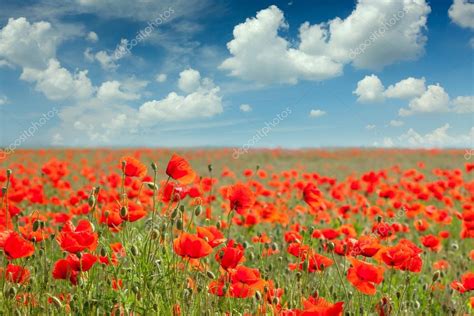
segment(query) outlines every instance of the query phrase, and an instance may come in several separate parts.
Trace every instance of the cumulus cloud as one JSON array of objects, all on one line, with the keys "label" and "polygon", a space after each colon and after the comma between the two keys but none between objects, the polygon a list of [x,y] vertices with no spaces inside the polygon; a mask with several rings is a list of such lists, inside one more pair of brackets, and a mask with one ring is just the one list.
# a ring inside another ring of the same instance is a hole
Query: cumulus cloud
[{"label": "cumulus cloud", "polygon": [[467,0],[454,0],[448,12],[449,16],[453,22],[460,26],[464,28],[469,28],[474,31],[474,3],[470,2]]},{"label": "cumulus cloud", "polygon": [[190,93],[196,91],[201,85],[201,77],[199,72],[198,71],[191,68],[188,68],[180,73],[178,82],[178,86],[183,92]]},{"label": "cumulus cloud", "polygon": [[380,79],[375,75],[373,74],[369,76],[366,76],[361,80],[357,83],[357,88],[352,93],[358,96],[357,101],[362,102],[380,102],[384,100],[384,91],[385,89]]},{"label": "cumulus cloud", "polygon": [[110,101],[115,100],[136,100],[140,98],[140,95],[129,90],[123,84],[118,81],[107,81],[102,83],[97,92],[97,98]]},{"label": "cumulus cloud", "polygon": [[180,95],[175,92],[171,92],[163,100],[154,100],[146,102],[140,106],[138,116],[140,120],[144,124],[151,124],[157,121],[179,121],[205,117],[211,117],[223,112],[222,99],[219,93],[220,88],[214,85],[212,81],[208,78],[201,79],[200,73],[192,69],[186,69],[180,73],[180,78],[178,82],[179,89],[189,94],[185,95]]},{"label": "cumulus cloud", "polygon": [[443,87],[439,85],[429,85],[426,91],[420,96],[411,100],[408,105],[408,108],[404,108],[400,109],[399,114],[401,116],[407,116],[416,113],[444,112],[449,112],[450,99],[449,96],[446,92]]},{"label": "cumulus cloud", "polygon": [[448,147],[471,146],[474,139],[474,127],[466,134],[457,135],[453,135],[449,134],[450,124],[446,124],[430,132],[423,135],[417,132],[411,128],[404,134],[403,134],[398,138],[402,146],[407,147],[426,147],[430,148],[437,147]]},{"label": "cumulus cloud", "polygon": [[415,59],[423,53],[426,39],[423,33],[427,17],[431,10],[424,0],[389,1],[369,0],[359,0],[354,10],[344,19],[337,17],[327,22],[313,25],[307,22],[300,25],[298,40],[287,40],[278,33],[289,28],[282,11],[274,5],[258,12],[254,18],[250,18],[235,27],[233,33],[234,38],[226,45],[232,56],[226,59],[221,65],[221,69],[230,71],[230,75],[264,84],[277,83],[295,84],[299,80],[322,80],[340,75],[345,64],[352,63],[356,68],[378,69],[398,61]]},{"label": "cumulus cloud", "polygon": [[7,23],[0,31],[0,58],[3,59],[16,66],[32,68],[42,68],[47,67],[50,59],[55,58],[57,48],[59,44],[64,38],[58,30],[54,29],[50,23],[42,21],[34,23],[29,23],[24,17],[16,19],[10,18]]},{"label": "cumulus cloud", "polygon": [[161,74],[156,75],[155,79],[158,83],[162,83],[166,81],[167,79],[167,75],[163,73],[159,73]]},{"label": "cumulus cloud", "polygon": [[0,106],[3,105],[7,104],[9,102],[7,97],[3,95],[0,95]]},{"label": "cumulus cloud", "polygon": [[409,77],[408,78],[400,81],[394,85],[390,85],[384,93],[386,97],[391,98],[406,99],[410,99],[421,96],[426,90],[425,83],[425,78],[420,78],[420,79]]},{"label": "cumulus cloud", "polygon": [[87,76],[87,70],[77,72],[72,74],[66,69],[62,67],[57,59],[50,59],[46,69],[24,68],[20,78],[26,81],[35,83],[35,89],[43,94],[48,98],[52,100],[63,100],[69,98],[83,99],[91,96],[94,91],[94,89],[90,80]]},{"label": "cumulus cloud", "polygon": [[309,116],[314,118],[319,117],[320,117],[326,114],[326,112],[322,110],[318,109],[312,109],[309,114]]},{"label": "cumulus cloud", "polygon": [[365,77],[357,83],[357,88],[352,93],[358,96],[357,102],[383,102],[385,98],[398,99],[404,99],[409,101],[407,107],[399,110],[399,116],[408,116],[419,113],[440,113],[444,112],[467,113],[474,113],[474,96],[459,96],[452,100],[448,94],[440,84],[431,85],[425,86],[425,78],[417,78],[409,77],[391,85],[386,90],[381,80],[374,74]]},{"label": "cumulus cloud", "polygon": [[364,127],[368,130],[372,130],[376,128],[376,125],[370,124],[369,124]]},{"label": "cumulus cloud", "polygon": [[88,33],[86,37],[86,40],[93,43],[97,42],[99,39],[98,34],[92,31]]},{"label": "cumulus cloud", "polygon": [[242,112],[248,112],[252,111],[252,107],[248,104],[241,104],[240,107],[239,107]]}]

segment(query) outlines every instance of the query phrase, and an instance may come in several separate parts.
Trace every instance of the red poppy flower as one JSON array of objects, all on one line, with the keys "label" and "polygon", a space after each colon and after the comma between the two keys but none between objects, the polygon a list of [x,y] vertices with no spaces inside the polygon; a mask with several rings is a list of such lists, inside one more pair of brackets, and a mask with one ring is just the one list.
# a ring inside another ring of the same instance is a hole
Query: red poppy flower
[{"label": "red poppy flower", "polygon": [[91,269],[93,265],[97,262],[98,258],[91,254],[83,254],[80,259],[74,254],[70,254],[64,259],[59,259],[55,264],[52,274],[54,279],[63,279],[68,280],[74,285],[76,285],[78,280],[78,276],[80,272],[85,272]]},{"label": "red poppy flower", "polygon": [[257,290],[262,292],[265,286],[266,282],[260,278],[260,274],[258,269],[249,268],[244,266],[238,266],[231,274],[231,282],[230,293],[231,297],[246,298],[254,295]]},{"label": "red poppy flower", "polygon": [[227,198],[230,202],[230,209],[236,211],[237,213],[242,215],[255,204],[255,198],[254,194],[249,187],[241,183],[238,183],[227,188]]},{"label": "red poppy flower", "polygon": [[174,240],[173,244],[174,250],[179,256],[193,259],[205,257],[211,253],[213,249],[205,240],[189,233],[183,232],[179,237]]},{"label": "red poppy flower", "polygon": [[124,172],[127,177],[136,177],[141,178],[145,176],[147,172],[147,167],[137,159],[133,157],[129,156],[125,156],[127,157],[123,157],[120,161],[122,164],[124,161],[125,165]]},{"label": "red poppy flower", "polygon": [[27,257],[33,255],[35,249],[32,243],[22,238],[19,234],[15,232],[11,232],[6,240],[5,240],[3,249],[6,255],[9,260]]},{"label": "red poppy flower", "polygon": [[230,240],[226,246],[222,248],[217,252],[215,256],[216,260],[220,263],[221,267],[226,270],[235,268],[237,265],[243,261],[244,249],[242,245],[238,244],[234,244],[234,240]]},{"label": "red poppy flower", "polygon": [[338,316],[342,315],[343,310],[344,302],[338,302],[334,304],[327,301],[323,298],[319,297],[316,298],[311,296],[307,300],[303,300],[303,310],[297,315],[308,316],[314,315],[327,316]]},{"label": "red poppy flower", "polygon": [[361,292],[368,295],[373,295],[377,292],[375,286],[383,281],[384,268],[367,263],[356,259],[352,257],[348,259],[351,261],[352,267],[348,269],[347,277],[348,281]]},{"label": "red poppy flower", "polygon": [[474,272],[467,272],[461,276],[461,282],[457,281],[453,281],[450,286],[455,290],[459,291],[460,293],[464,293],[470,291],[474,291]]},{"label": "red poppy flower", "polygon": [[325,210],[326,206],[322,197],[322,195],[319,189],[312,183],[309,183],[304,187],[303,192],[303,198],[304,200],[312,209],[317,210]]},{"label": "red poppy flower", "polygon": [[392,247],[388,247],[381,252],[381,257],[384,262],[389,266],[393,267],[400,270],[415,272],[420,272],[422,267],[422,260],[420,256],[422,250],[419,248],[412,242],[403,238],[397,245]]},{"label": "red poppy flower", "polygon": [[174,153],[167,165],[166,174],[170,177],[178,181],[180,184],[185,185],[192,183],[196,177],[196,173],[195,172],[190,165],[186,159]]},{"label": "red poppy flower", "polygon": [[5,277],[9,282],[22,284],[26,283],[29,279],[30,278],[30,274],[29,270],[20,266],[12,264],[8,264],[6,269],[5,272]]},{"label": "red poppy flower", "polygon": [[97,246],[98,240],[98,236],[96,232],[94,234],[92,224],[88,221],[84,219],[79,221],[77,227],[76,227],[69,221],[65,224],[60,234],[58,235],[57,240],[63,250],[68,252],[75,253],[80,252],[86,249],[94,251]]},{"label": "red poppy flower", "polygon": [[226,241],[222,232],[215,226],[209,226],[207,227],[197,227],[197,233],[198,237],[199,237],[206,240],[212,248],[214,248]]},{"label": "red poppy flower", "polygon": [[436,252],[440,250],[442,246],[440,241],[439,238],[433,235],[427,235],[422,237],[421,236],[421,240],[423,245],[424,246],[431,249],[431,250]]}]

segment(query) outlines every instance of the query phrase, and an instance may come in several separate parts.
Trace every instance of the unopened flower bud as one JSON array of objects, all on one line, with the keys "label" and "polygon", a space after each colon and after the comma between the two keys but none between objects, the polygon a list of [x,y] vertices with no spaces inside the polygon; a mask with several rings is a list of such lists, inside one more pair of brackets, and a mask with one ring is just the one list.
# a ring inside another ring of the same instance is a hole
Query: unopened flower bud
[{"label": "unopened flower bud", "polygon": [[202,213],[202,207],[203,206],[199,205],[195,208],[194,212],[195,216],[200,216]]}]

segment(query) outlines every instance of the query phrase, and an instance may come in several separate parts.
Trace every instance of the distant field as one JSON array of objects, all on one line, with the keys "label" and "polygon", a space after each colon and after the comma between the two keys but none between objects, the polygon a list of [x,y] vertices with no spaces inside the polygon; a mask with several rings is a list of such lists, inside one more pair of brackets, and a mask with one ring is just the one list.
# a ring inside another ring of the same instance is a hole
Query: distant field
[{"label": "distant field", "polygon": [[213,315],[217,314],[286,315],[460,315],[473,313],[474,267],[474,159],[461,150],[372,150],[366,149],[302,150],[252,150],[236,157],[232,149],[69,149],[65,150],[20,150],[0,160],[1,205],[0,224],[1,269],[0,314],[102,315]]}]

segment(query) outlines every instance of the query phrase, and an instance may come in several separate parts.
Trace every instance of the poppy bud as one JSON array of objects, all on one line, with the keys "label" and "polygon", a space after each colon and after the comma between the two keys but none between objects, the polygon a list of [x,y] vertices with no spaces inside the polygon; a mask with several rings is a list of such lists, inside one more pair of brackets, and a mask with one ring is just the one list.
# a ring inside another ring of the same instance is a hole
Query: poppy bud
[{"label": "poppy bud", "polygon": [[154,172],[155,171],[156,173],[157,169],[157,166],[155,162],[153,162],[152,161],[151,166]]},{"label": "poppy bud", "polygon": [[272,303],[275,305],[279,303],[279,301],[278,297],[274,297],[272,300]]},{"label": "poppy bud", "polygon": [[200,216],[202,213],[202,207],[203,206],[199,205],[195,208],[194,212],[195,216]]},{"label": "poppy bud", "polygon": [[122,161],[121,164],[122,169],[124,172],[126,165],[126,161]]},{"label": "poppy bud", "polygon": [[377,221],[377,223],[381,223],[382,222],[382,218],[379,214],[376,219]]},{"label": "poppy bud", "polygon": [[7,169],[6,172],[7,177],[10,177],[12,173],[12,170],[11,169]]},{"label": "poppy bud", "polygon": [[215,276],[212,271],[207,271],[206,273],[207,277],[211,279],[215,279]]},{"label": "poppy bud", "polygon": [[180,205],[179,209],[181,213],[184,213],[185,212],[185,208],[184,205]]},{"label": "poppy bud", "polygon": [[150,238],[153,240],[157,239],[159,236],[159,231],[156,229],[154,229],[151,231]]},{"label": "poppy bud", "polygon": [[122,217],[126,217],[128,213],[128,211],[126,207],[124,206],[122,206],[120,210],[120,216]]},{"label": "poppy bud", "polygon": [[6,187],[2,187],[2,195],[5,195],[7,191],[7,188]]},{"label": "poppy bud", "polygon": [[135,256],[139,255],[138,254],[138,248],[134,245],[133,245],[130,250],[132,255]]},{"label": "poppy bud", "polygon": [[274,242],[275,243],[272,243],[271,247],[273,251],[277,251],[278,249],[278,244]]},{"label": "poppy bud", "polygon": [[171,214],[171,219],[175,219],[177,217],[178,213],[178,208],[175,208]]},{"label": "poppy bud", "polygon": [[303,263],[302,267],[304,271],[308,271],[309,267],[309,264],[308,260],[305,260]]},{"label": "poppy bud", "polygon": [[102,248],[100,252],[101,256],[103,256],[103,257],[107,255],[107,252],[105,248]]},{"label": "poppy bud", "polygon": [[249,253],[249,258],[251,261],[255,259],[255,254],[252,252]]},{"label": "poppy bud", "polygon": [[329,250],[329,251],[333,251],[335,247],[335,244],[333,242],[329,242],[327,245],[327,246]]},{"label": "poppy bud", "polygon": [[145,186],[146,184],[147,186],[150,190],[154,190],[154,191],[158,190],[158,186],[155,183],[151,182],[144,182]]},{"label": "poppy bud", "polygon": [[92,194],[91,194],[88,199],[88,203],[89,207],[93,207],[95,204],[96,200],[94,195]]},{"label": "poppy bud", "polygon": [[17,291],[15,287],[11,287],[7,293],[6,293],[7,295],[5,296],[12,298],[15,296]]},{"label": "poppy bud", "polygon": [[222,226],[221,222],[219,220],[216,224],[216,228],[220,230]]},{"label": "poppy bud", "polygon": [[96,187],[94,189],[94,194],[97,195],[99,194],[100,190],[100,186]]},{"label": "poppy bud", "polygon": [[459,247],[457,243],[453,243],[452,242],[451,247],[454,251],[456,251],[460,248]]},{"label": "poppy bud", "polygon": [[177,220],[176,225],[176,226],[178,230],[182,230],[183,228],[183,222],[181,218]]},{"label": "poppy bud", "polygon": [[257,290],[255,293],[255,299],[258,301],[260,301],[262,297],[261,293]]},{"label": "poppy bud", "polygon": [[39,222],[38,220],[34,222],[33,225],[33,232],[36,232],[40,227],[40,220]]},{"label": "poppy bud", "polygon": [[436,282],[439,278],[441,276],[441,272],[439,271],[435,271],[435,273],[434,273],[432,278],[432,282]]},{"label": "poppy bud", "polygon": [[208,167],[208,171],[211,172],[212,172],[213,169],[212,164],[209,164]]}]

